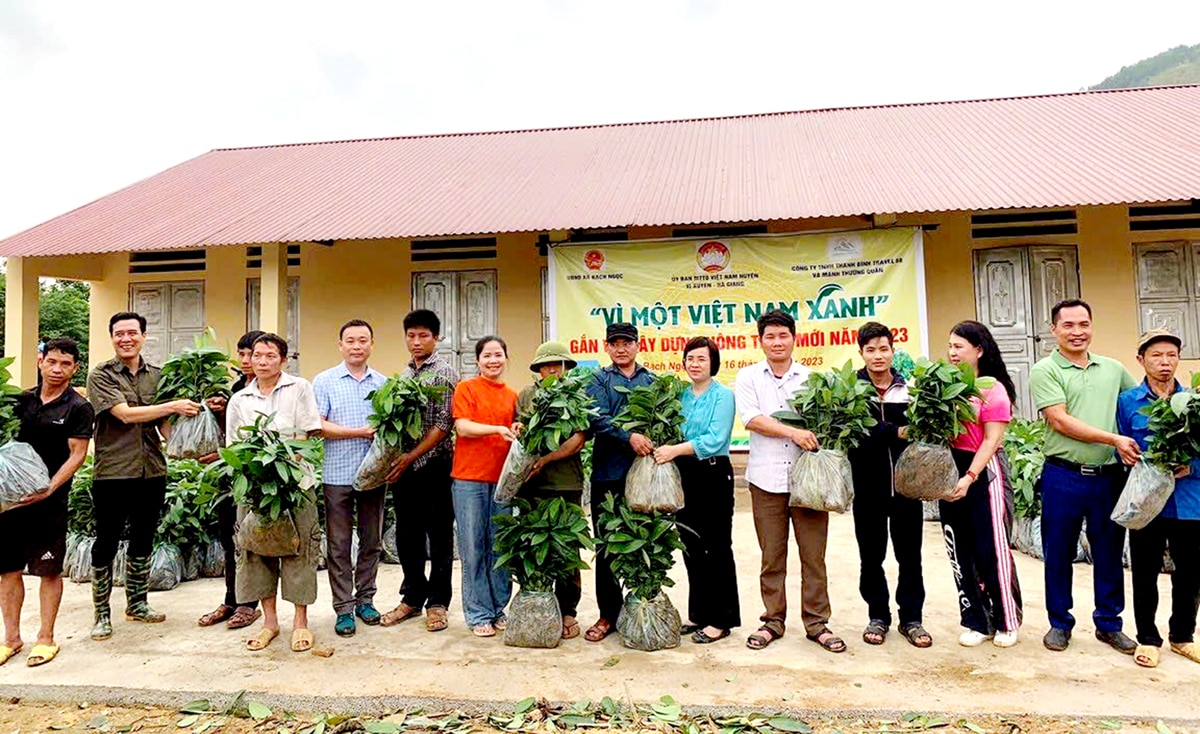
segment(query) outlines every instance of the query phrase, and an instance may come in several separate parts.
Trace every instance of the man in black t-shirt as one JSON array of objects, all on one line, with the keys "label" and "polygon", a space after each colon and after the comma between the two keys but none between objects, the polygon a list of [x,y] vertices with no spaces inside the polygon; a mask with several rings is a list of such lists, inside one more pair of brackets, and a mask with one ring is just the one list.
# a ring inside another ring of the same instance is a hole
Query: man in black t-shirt
[{"label": "man in black t-shirt", "polygon": [[0,601],[3,607],[5,638],[0,647],[0,665],[23,648],[19,625],[25,590],[22,573],[27,567],[31,575],[40,576],[40,605],[41,625],[36,642],[27,659],[28,666],[42,665],[54,659],[58,652],[54,637],[54,627],[63,589],[62,577],[67,531],[68,499],[72,477],[85,460],[94,424],[94,408],[69,385],[79,366],[80,352],[73,339],[49,339],[39,364],[40,384],[19,396],[16,412],[21,424],[16,440],[30,444],[46,465],[51,479],[47,490],[28,499],[22,506],[0,513]]}]

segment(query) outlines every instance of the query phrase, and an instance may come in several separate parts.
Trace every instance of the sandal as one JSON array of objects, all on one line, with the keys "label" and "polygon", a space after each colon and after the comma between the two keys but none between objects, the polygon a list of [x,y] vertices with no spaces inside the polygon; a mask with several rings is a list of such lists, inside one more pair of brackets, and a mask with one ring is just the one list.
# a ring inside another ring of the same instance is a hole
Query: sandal
[{"label": "sandal", "polygon": [[932,636],[925,630],[920,622],[913,622],[902,625],[899,629],[899,631],[906,640],[915,647],[923,649],[931,647],[933,643]]},{"label": "sandal", "polygon": [[198,625],[202,627],[210,627],[225,621],[235,614],[235,608],[222,604],[213,611],[203,615],[198,621]]},{"label": "sandal", "polygon": [[863,631],[862,638],[865,643],[872,645],[880,645],[884,644],[890,627],[882,621],[872,619]]},{"label": "sandal", "polygon": [[55,659],[59,651],[59,646],[54,644],[48,645],[37,644],[32,649],[26,661],[27,667],[36,667],[50,662]]},{"label": "sandal", "polygon": [[1200,651],[1192,641],[1187,643],[1170,643],[1171,650],[1184,657],[1194,662],[1200,663]]},{"label": "sandal", "polygon": [[430,632],[435,632],[444,630],[448,627],[447,612],[446,607],[437,606],[426,609],[426,629]]},{"label": "sandal", "polygon": [[710,644],[718,641],[730,636],[732,630],[728,629],[721,629],[717,635],[713,636],[708,635],[702,628],[692,634],[691,639],[698,644]]},{"label": "sandal", "polygon": [[805,635],[808,639],[818,644],[826,650],[832,653],[844,653],[847,649],[847,645],[843,640],[832,633],[828,628],[824,628],[821,632],[815,635]]},{"label": "sandal", "polygon": [[746,643],[747,647],[753,650],[763,650],[776,640],[782,636],[769,627],[763,626],[749,636]]},{"label": "sandal", "polygon": [[563,619],[562,639],[574,639],[580,635],[580,626],[576,618],[571,616],[565,616]]},{"label": "sandal", "polygon": [[251,625],[261,617],[262,613],[260,609],[243,606],[239,606],[231,618],[226,623],[227,629],[239,629],[247,627]]},{"label": "sandal", "polygon": [[306,652],[312,649],[315,641],[313,633],[307,629],[302,628],[293,630],[291,641],[291,650],[294,652]]},{"label": "sandal", "polygon": [[599,642],[603,640],[613,632],[613,625],[607,619],[601,618],[589,628],[585,634],[585,639],[590,642]]},{"label": "sandal", "polygon": [[1159,665],[1160,649],[1157,647],[1149,645],[1138,645],[1135,651],[1134,656],[1135,663],[1141,667],[1150,668],[1154,668]]},{"label": "sandal", "polygon": [[247,640],[246,644],[246,648],[251,651],[260,651],[266,649],[271,643],[281,632],[277,629],[272,629],[264,627],[258,633]]},{"label": "sandal", "polygon": [[19,645],[14,648],[4,644],[0,644],[0,665],[4,664],[19,652],[23,647],[23,645]]},{"label": "sandal", "polygon": [[380,621],[380,625],[384,627],[389,627],[400,623],[410,618],[421,615],[421,609],[410,606],[402,601],[397,607],[381,616]]}]

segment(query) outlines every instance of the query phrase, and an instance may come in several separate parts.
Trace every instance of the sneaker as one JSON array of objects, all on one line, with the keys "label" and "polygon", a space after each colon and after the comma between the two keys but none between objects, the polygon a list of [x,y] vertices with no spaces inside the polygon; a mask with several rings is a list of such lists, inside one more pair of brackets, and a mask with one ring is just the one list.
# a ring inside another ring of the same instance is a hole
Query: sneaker
[{"label": "sneaker", "polygon": [[1000,648],[1007,648],[1015,646],[1018,641],[1018,631],[1009,631],[1007,632],[997,632],[993,639],[993,645]]},{"label": "sneaker", "polygon": [[345,637],[353,636],[356,632],[356,625],[354,615],[350,613],[338,614],[335,624],[335,633],[340,636]]},{"label": "sneaker", "polygon": [[959,644],[965,647],[978,647],[988,640],[993,639],[994,635],[981,633],[974,630],[966,630],[960,635]]},{"label": "sneaker", "polygon": [[379,625],[381,620],[381,616],[377,609],[370,603],[356,605],[355,612],[356,616],[365,624],[370,626]]}]

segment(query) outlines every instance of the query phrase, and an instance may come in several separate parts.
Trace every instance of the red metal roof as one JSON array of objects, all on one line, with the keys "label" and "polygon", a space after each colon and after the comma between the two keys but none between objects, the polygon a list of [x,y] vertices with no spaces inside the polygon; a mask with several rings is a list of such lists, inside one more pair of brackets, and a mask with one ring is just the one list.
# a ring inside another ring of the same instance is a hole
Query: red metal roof
[{"label": "red metal roof", "polygon": [[867,214],[1069,206],[1200,199],[1200,85],[972,101],[821,110],[710,119],[489,133],[445,135],[215,150],[0,242],[0,256],[92,253],[270,242],[437,236],[580,228],[751,221]]}]

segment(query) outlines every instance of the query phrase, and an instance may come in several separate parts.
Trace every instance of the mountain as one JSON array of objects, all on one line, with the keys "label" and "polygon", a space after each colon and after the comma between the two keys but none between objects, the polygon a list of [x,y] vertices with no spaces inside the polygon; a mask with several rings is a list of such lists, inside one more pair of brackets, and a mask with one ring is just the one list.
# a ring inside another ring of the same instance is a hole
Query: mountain
[{"label": "mountain", "polygon": [[1200,44],[1192,46],[1179,46],[1126,67],[1090,89],[1097,90],[1200,83]]}]

